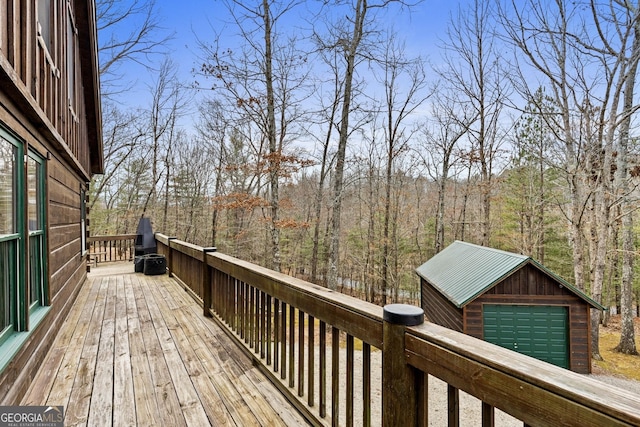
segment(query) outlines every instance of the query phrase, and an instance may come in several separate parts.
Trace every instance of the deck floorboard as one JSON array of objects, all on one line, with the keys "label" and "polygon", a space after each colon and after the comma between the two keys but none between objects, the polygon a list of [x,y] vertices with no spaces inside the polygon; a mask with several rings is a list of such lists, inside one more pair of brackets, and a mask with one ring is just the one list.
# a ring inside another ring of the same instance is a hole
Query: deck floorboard
[{"label": "deck floorboard", "polygon": [[65,409],[65,425],[113,426],[153,426],[157,425],[184,426],[291,426],[308,424],[286,401],[273,386],[212,320],[202,316],[202,309],[177,283],[167,276],[147,276],[133,273],[133,265],[98,267],[90,274],[22,404],[35,405],[63,405]]}]

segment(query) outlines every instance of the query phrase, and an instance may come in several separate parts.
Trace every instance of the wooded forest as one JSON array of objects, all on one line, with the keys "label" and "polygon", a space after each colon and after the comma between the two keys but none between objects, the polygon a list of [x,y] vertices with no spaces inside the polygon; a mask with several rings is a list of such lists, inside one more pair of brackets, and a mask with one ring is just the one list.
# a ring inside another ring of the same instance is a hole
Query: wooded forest
[{"label": "wooded forest", "polygon": [[[98,0],[105,157],[105,174],[93,179],[89,203],[91,235],[133,234],[142,215],[152,218],[154,230],[336,289],[347,287],[362,297],[381,304],[418,297],[416,268],[456,239],[531,256],[623,318],[620,352],[636,353],[632,317],[640,315],[637,234],[640,179],[637,74],[640,57],[640,3],[611,0],[564,1],[528,0],[464,2],[448,19],[448,31],[423,52],[415,39],[409,42],[393,22],[429,4],[395,0],[277,1],[226,1],[226,25],[213,29],[215,37],[200,39],[190,80],[179,78],[177,65],[163,45],[171,35],[160,25],[152,3],[136,0]],[[125,104],[127,61],[145,64],[152,79],[144,105]],[[136,31],[117,31],[128,18]],[[598,326],[602,315],[593,309],[592,324]],[[592,347],[597,356],[597,326]]]}]

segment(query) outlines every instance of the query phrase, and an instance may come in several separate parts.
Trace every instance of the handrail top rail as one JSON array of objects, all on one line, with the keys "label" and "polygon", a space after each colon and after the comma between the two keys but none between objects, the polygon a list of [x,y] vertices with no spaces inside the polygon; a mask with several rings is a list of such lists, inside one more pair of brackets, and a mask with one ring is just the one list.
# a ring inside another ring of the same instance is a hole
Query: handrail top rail
[{"label": "handrail top rail", "polygon": [[110,241],[127,240],[136,238],[137,234],[123,234],[119,235],[101,235],[89,236],[87,239],[88,242],[103,241]]},{"label": "handrail top rail", "polygon": [[[450,352],[547,391],[579,404],[633,425],[640,425],[640,396],[629,391],[554,365],[470,336],[455,331],[426,321],[423,325],[407,327],[407,340],[415,337],[438,346]],[[422,350],[429,352],[426,348],[419,349],[411,348],[417,354]]]},{"label": "handrail top rail", "polygon": [[[357,338],[379,348],[382,346],[382,331],[383,311],[382,307],[300,279],[218,252],[210,252],[206,254],[207,265],[215,268],[276,298],[301,310],[315,318],[336,326]],[[171,244],[172,248],[185,253],[192,253],[196,251],[203,253],[203,247],[172,239]],[[157,232],[155,237],[164,244],[168,244],[168,237]]]},{"label": "handrail top rail", "polygon": [[306,281],[253,264],[219,252],[207,253],[207,264],[244,282],[249,283],[256,288],[285,302],[292,305],[306,313],[335,326],[353,336],[381,349],[382,343],[383,308],[379,306]]}]

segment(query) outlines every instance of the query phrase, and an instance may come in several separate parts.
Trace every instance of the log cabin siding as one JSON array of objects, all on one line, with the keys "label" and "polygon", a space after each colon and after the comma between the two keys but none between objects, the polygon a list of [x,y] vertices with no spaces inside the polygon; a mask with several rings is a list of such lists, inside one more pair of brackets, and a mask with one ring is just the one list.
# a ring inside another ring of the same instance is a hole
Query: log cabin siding
[{"label": "log cabin siding", "polygon": [[39,134],[8,100],[0,95],[0,124],[11,131],[28,145],[30,150],[41,154],[50,153],[50,159],[45,161],[46,165],[45,169],[47,186],[46,197],[47,205],[46,225],[48,248],[48,286],[50,310],[6,368],[0,374],[0,404],[7,405],[18,402],[27,389],[37,368],[45,356],[57,331],[61,326],[74,300],[86,278],[86,258],[81,254],[80,239],[80,189],[85,185],[84,180],[74,171],[72,167],[54,153],[52,146],[43,135]]},{"label": "log cabin siding", "polygon": [[[95,45],[95,6],[93,1],[68,0],[52,0],[52,47],[50,52],[37,30],[36,3],[32,0],[7,0],[0,9],[0,81],[22,111],[28,114],[30,121],[40,121],[54,146],[55,151],[60,152],[70,164],[87,182],[93,173],[102,173],[102,165],[99,94]],[[77,31],[77,54],[70,53],[67,41],[67,21],[71,9]],[[84,68],[78,63],[72,73],[76,77],[70,80],[67,68],[67,58],[69,54],[92,59]],[[75,82],[75,100],[72,105],[69,99],[69,81]]]},{"label": "log cabin siding", "polygon": [[[81,199],[93,174],[103,172],[103,163],[94,0],[51,0],[51,42],[49,46],[38,32],[37,0],[7,0],[0,3],[0,127],[15,136],[25,153],[32,152],[43,160],[45,186],[44,215],[47,251],[45,263],[47,272],[47,293],[44,300],[48,302],[48,307],[35,327],[30,325],[20,346],[7,351],[0,346],[0,356],[13,355],[0,368],[0,405],[10,405],[18,403],[30,384],[34,374],[45,356],[86,278],[86,256],[81,244]],[[72,20],[76,36],[74,44],[68,42],[68,25]],[[68,61],[68,53],[75,49],[72,65]],[[70,82],[75,89],[70,91]],[[71,79],[69,71],[74,69]]]}]

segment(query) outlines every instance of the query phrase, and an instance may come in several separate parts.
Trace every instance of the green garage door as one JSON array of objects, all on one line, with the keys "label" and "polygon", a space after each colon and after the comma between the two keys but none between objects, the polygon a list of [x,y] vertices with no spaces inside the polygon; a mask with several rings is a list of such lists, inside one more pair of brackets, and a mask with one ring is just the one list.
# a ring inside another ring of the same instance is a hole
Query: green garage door
[{"label": "green garage door", "polygon": [[500,305],[483,305],[484,340],[501,346],[565,368],[569,368],[568,345],[569,340],[568,329],[568,307],[554,306]]}]

